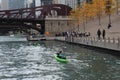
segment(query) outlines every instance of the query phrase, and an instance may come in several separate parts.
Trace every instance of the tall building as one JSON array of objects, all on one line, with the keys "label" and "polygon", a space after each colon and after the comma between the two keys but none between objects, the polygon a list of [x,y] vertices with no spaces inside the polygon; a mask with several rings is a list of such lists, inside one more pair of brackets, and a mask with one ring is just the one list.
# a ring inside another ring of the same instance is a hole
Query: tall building
[{"label": "tall building", "polygon": [[91,0],[86,0],[87,3],[91,3],[93,1]]},{"label": "tall building", "polygon": [[9,8],[8,1],[10,0],[2,0],[1,3],[1,10],[8,10]]},{"label": "tall building", "polygon": [[78,3],[78,1],[81,1],[79,0],[54,0],[52,1],[56,4],[63,4],[68,6],[74,9],[77,7]]},{"label": "tall building", "polygon": [[35,6],[41,6],[41,0],[35,0]]},{"label": "tall building", "polygon": [[77,4],[77,0],[65,0],[65,4],[69,6],[74,9],[76,8]]},{"label": "tall building", "polygon": [[53,2],[53,0],[41,0],[41,5],[43,5],[52,4]]},{"label": "tall building", "polygon": [[53,4],[65,4],[65,0],[53,0]]},{"label": "tall building", "polygon": [[9,4],[8,2],[9,6],[9,9],[16,9],[25,8],[25,0],[9,0]]},{"label": "tall building", "polygon": [[53,4],[59,4],[60,2],[60,0],[53,0]]},{"label": "tall building", "polygon": [[31,0],[30,5],[29,3],[29,7],[35,7],[35,0]]},{"label": "tall building", "polygon": [[0,4],[0,11],[1,9],[1,2]]},{"label": "tall building", "polygon": [[78,5],[79,5],[85,0],[78,0]]},{"label": "tall building", "polygon": [[26,6],[25,5],[25,1],[27,0],[2,0],[1,3],[1,10],[5,10],[16,9],[25,8]]},{"label": "tall building", "polygon": [[27,6],[25,7],[29,8],[32,7],[41,6],[41,0],[27,0],[26,4]]}]

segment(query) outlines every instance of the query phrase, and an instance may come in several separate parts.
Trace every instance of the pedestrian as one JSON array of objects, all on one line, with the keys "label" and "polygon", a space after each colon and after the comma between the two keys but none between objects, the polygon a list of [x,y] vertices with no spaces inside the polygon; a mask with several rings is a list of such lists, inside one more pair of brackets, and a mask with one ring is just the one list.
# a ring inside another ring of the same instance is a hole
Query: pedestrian
[{"label": "pedestrian", "polygon": [[108,25],[108,29],[110,29],[112,27],[110,22]]},{"label": "pedestrian", "polygon": [[103,39],[105,39],[106,32],[104,28],[102,33]]},{"label": "pedestrian", "polygon": [[57,55],[57,57],[64,59],[66,59],[65,55],[64,55],[62,50],[61,50],[56,53]]},{"label": "pedestrian", "polygon": [[98,29],[97,34],[99,41],[100,39],[101,33],[100,29]]},{"label": "pedestrian", "polygon": [[61,50],[56,53],[58,57],[59,57],[62,52]]}]

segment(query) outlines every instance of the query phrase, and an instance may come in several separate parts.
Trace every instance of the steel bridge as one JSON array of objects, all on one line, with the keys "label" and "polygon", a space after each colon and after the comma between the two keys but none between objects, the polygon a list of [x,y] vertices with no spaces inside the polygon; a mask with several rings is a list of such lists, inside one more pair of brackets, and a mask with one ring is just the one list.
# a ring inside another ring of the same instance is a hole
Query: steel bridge
[{"label": "steel bridge", "polygon": [[[56,15],[57,16],[67,16],[69,15],[72,8],[71,8],[68,6],[60,4],[53,4],[49,5],[46,5],[37,7],[29,8],[25,8],[10,10],[4,10],[0,11],[0,31],[13,30],[20,29],[24,31],[28,31],[27,30],[32,28],[33,29],[37,30],[38,31],[42,33],[40,34],[44,34],[45,30],[45,17],[48,16]],[[42,28],[37,27],[36,24],[40,24],[40,27]]]}]

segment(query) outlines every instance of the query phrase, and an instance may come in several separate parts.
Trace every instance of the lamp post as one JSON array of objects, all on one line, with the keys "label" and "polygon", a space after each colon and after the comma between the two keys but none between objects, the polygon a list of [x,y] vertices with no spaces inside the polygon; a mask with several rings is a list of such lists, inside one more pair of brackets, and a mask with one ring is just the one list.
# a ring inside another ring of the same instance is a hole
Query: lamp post
[{"label": "lamp post", "polygon": [[118,2],[120,1],[116,0],[117,6],[117,15],[119,14],[118,7],[119,9],[119,5]]},{"label": "lamp post", "polygon": [[99,1],[99,6],[98,4],[99,8],[99,15],[98,13],[99,19],[99,25],[101,25],[101,7],[100,9],[101,5],[100,0]]},{"label": "lamp post", "polygon": [[[77,2],[77,7],[81,8],[81,0],[77,0],[77,1],[76,4]],[[78,33],[80,31],[80,27],[79,22],[77,26],[78,26]],[[84,27],[85,27],[85,26],[84,25]],[[85,29],[84,30],[85,32]]]},{"label": "lamp post", "polygon": [[111,6],[111,0],[107,0],[106,3],[106,13],[108,14],[109,18],[108,29],[111,27],[111,12],[110,14]]}]

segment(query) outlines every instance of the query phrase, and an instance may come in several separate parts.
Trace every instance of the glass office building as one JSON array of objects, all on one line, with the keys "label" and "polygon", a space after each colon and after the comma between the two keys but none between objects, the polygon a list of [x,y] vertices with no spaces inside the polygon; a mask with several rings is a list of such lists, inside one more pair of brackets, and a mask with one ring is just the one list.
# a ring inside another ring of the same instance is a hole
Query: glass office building
[{"label": "glass office building", "polygon": [[9,7],[8,3],[8,0],[1,0],[1,10],[8,10],[9,9],[8,5]]},{"label": "glass office building", "polygon": [[41,5],[43,5],[52,4],[53,2],[53,0],[41,0]]},{"label": "glass office building", "polygon": [[8,3],[9,7],[8,5],[9,9],[16,9],[25,8],[26,7],[25,4],[25,0],[8,0]]}]

